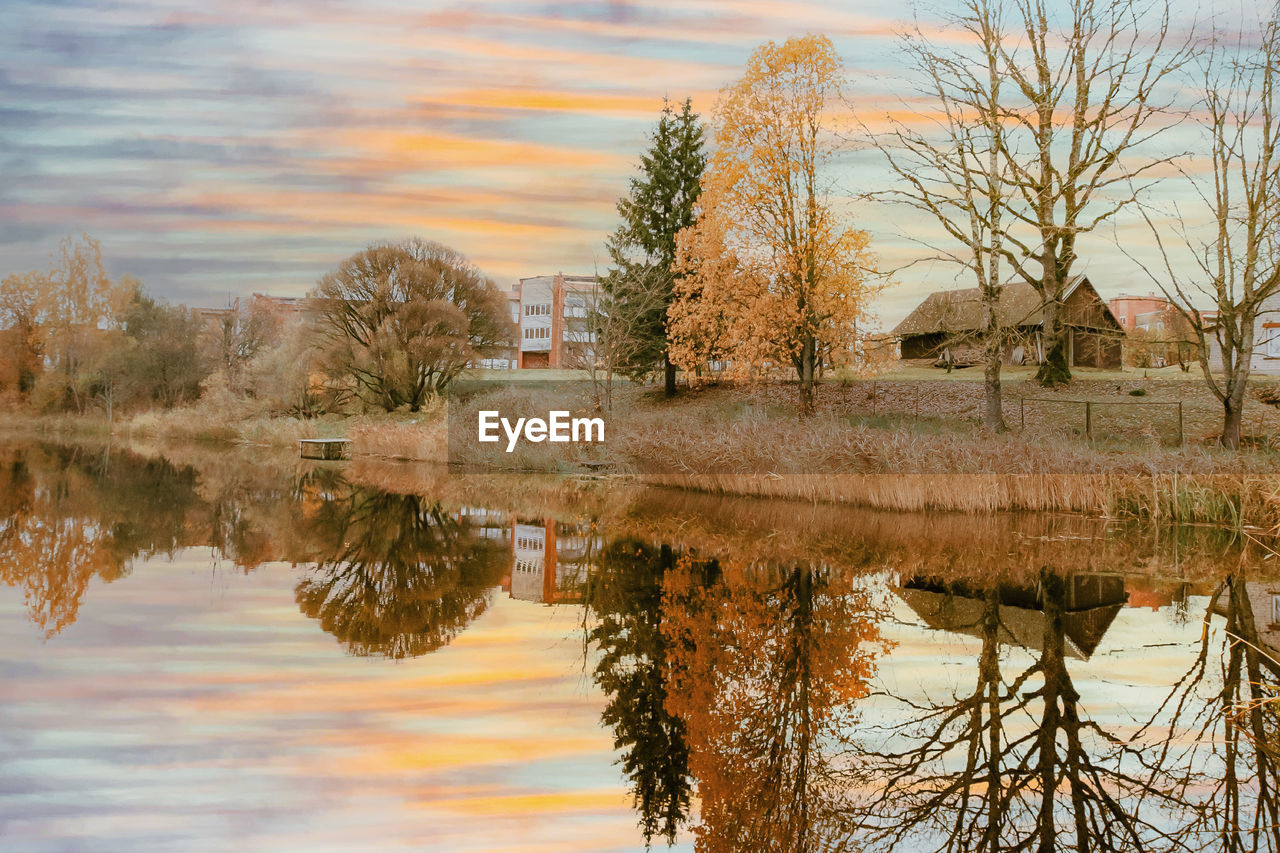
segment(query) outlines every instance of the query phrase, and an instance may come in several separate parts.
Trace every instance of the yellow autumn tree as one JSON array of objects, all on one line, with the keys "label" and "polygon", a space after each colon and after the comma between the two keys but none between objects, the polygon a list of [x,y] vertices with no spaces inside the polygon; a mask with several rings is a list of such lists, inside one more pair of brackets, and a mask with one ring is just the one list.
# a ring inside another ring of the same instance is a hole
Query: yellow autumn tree
[{"label": "yellow autumn tree", "polygon": [[804,414],[814,410],[813,385],[817,365],[825,355],[851,351],[873,286],[873,261],[866,232],[846,226],[832,209],[829,166],[838,141],[832,126],[843,71],[839,56],[826,36],[809,35],[760,46],[751,57],[744,77],[723,90],[714,108],[715,148],[703,177],[699,221],[678,235],[675,298],[668,315],[673,359],[687,370],[716,359],[736,378],[753,378],[790,364],[800,380],[800,408]]}]

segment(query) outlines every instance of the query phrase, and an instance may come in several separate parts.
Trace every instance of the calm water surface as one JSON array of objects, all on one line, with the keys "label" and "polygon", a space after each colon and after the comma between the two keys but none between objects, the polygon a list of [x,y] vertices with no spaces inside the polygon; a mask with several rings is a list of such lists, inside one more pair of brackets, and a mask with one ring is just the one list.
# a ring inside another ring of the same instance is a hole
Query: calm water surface
[{"label": "calm water surface", "polygon": [[1269,543],[1244,534],[1113,526],[1065,517],[906,516],[642,491],[608,492],[585,484],[466,480],[399,468],[226,457],[207,451],[161,453],[30,445],[0,447],[0,850],[642,850],[1124,850],[1280,851],[1280,579]]}]

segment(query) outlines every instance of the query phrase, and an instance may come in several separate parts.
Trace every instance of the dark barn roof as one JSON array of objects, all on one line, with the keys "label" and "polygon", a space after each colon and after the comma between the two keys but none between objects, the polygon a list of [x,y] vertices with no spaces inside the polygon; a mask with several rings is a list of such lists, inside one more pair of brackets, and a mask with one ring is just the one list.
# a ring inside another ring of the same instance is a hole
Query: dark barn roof
[{"label": "dark barn roof", "polygon": [[[980,637],[984,603],[978,599],[915,588],[899,588],[894,590],[931,629]],[[1097,648],[1110,625],[1123,608],[1123,604],[1118,603],[1084,610],[1066,612],[1062,616],[1065,656],[1087,661]],[[998,641],[1002,644],[1019,646],[1034,651],[1043,651],[1046,623],[1045,613],[1040,610],[1000,604]]]},{"label": "dark barn roof", "polygon": [[[986,327],[980,288],[940,291],[932,293],[892,330],[891,334],[898,337],[944,333],[949,334],[982,330]],[[997,312],[998,319],[1002,327],[1038,326],[1043,323],[1043,303],[1038,291],[1025,281],[1012,281],[1004,285]],[[1084,274],[1071,277],[1063,293],[1064,302],[1082,283],[1092,288]]]}]

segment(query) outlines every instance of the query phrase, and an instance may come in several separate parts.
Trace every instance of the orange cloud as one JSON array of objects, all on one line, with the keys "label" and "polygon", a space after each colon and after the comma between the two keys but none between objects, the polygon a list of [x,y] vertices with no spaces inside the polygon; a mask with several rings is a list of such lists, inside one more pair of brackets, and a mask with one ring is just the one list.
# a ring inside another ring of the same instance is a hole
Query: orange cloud
[{"label": "orange cloud", "polygon": [[620,115],[631,117],[653,116],[657,110],[657,100],[651,95],[634,95],[563,90],[559,91],[528,88],[522,89],[467,89],[435,97],[423,99],[423,103],[488,109]]}]

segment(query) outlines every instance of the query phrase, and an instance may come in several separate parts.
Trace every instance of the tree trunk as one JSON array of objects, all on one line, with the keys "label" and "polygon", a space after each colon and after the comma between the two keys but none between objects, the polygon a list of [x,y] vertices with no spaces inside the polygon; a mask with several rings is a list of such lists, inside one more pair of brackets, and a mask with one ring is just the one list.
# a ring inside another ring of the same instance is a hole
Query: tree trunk
[{"label": "tree trunk", "polygon": [[1002,360],[1005,340],[1001,330],[997,309],[1001,289],[994,287],[984,287],[983,292],[986,332],[984,340],[984,403],[983,424],[988,429],[999,432],[1004,430],[1001,378]]},{"label": "tree trunk", "polygon": [[1042,387],[1053,388],[1067,385],[1072,378],[1068,356],[1068,341],[1069,331],[1062,322],[1061,311],[1062,307],[1055,297],[1049,297],[1044,308],[1043,339],[1044,357],[1039,366],[1035,379]]},{"label": "tree trunk", "polygon": [[669,399],[675,396],[677,391],[676,384],[676,366],[672,363],[669,353],[664,353],[664,391],[665,397]]},{"label": "tree trunk", "polygon": [[1220,441],[1221,446],[1231,449],[1238,449],[1240,443],[1243,414],[1243,393],[1234,391],[1223,400],[1224,412],[1223,429]]},{"label": "tree trunk", "polygon": [[815,409],[814,398],[814,370],[816,342],[811,335],[805,338],[802,348],[799,373],[800,385],[800,415],[805,416],[812,415]]},{"label": "tree trunk", "polygon": [[984,375],[984,411],[983,422],[985,427],[994,431],[1004,431],[1001,377],[1002,365],[1000,347],[988,347]]}]

